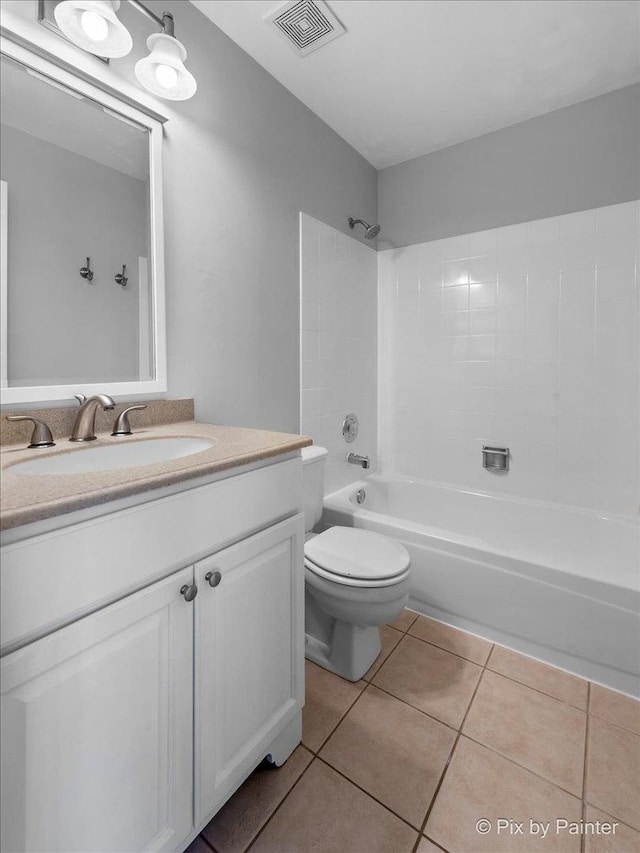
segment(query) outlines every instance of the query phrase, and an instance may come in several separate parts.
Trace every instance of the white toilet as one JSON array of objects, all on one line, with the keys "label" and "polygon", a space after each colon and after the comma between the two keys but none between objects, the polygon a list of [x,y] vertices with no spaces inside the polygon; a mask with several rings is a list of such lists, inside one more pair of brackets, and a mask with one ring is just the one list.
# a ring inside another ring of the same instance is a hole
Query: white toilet
[{"label": "white toilet", "polygon": [[317,535],[311,532],[323,514],[324,478],[327,449],[315,446],[302,448],[305,528],[305,584],[306,658],[348,680],[357,681],[365,674],[381,650],[379,626],[395,619],[407,602],[410,571],[410,557],[405,548],[396,541],[372,532],[348,527],[333,527]]}]

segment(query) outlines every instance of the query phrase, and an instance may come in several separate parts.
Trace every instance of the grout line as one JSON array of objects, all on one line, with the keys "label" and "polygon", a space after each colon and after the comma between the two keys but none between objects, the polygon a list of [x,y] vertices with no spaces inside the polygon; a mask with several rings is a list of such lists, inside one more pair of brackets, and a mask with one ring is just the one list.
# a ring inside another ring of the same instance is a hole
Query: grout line
[{"label": "grout line", "polygon": [[214,852],[212,853],[217,853],[216,849],[213,846],[206,838],[202,833],[198,833],[200,834],[196,837],[201,839],[208,848]]},{"label": "grout line", "polygon": [[371,686],[396,700],[401,702],[409,707],[413,710],[417,711],[429,719],[441,725],[456,733],[460,730],[449,723],[447,723],[420,708],[401,698],[382,687],[372,682],[367,686]]},{"label": "grout line", "polygon": [[302,745],[310,751],[316,757],[350,711],[366,690],[369,685],[369,682],[364,682],[365,685],[355,698],[349,705],[326,737],[321,743],[317,750],[312,749],[309,745],[304,743],[304,740],[301,741]]},{"label": "grout line", "polygon": [[412,611],[407,608],[403,609],[415,615],[415,618],[411,622],[406,629],[401,629],[390,623],[385,623],[387,627],[390,627],[398,631],[403,634],[406,634],[413,625],[421,615],[415,611]]},{"label": "grout line", "polygon": [[[410,629],[404,634],[455,656],[465,661],[487,669],[492,672],[535,691],[586,713],[588,708],[588,702],[586,709],[544,691],[516,678],[494,669],[489,664],[492,653],[497,644],[493,643],[490,651],[484,664],[479,663],[458,653],[437,644],[431,641],[410,633]],[[584,682],[588,685],[590,684],[589,680],[552,665],[527,656],[507,646],[499,646],[525,659],[533,661],[541,664],[566,675]],[[447,626],[453,630],[484,641],[485,642],[491,642],[483,638],[466,632],[452,626]],[[445,625],[447,623],[438,623]]]},{"label": "grout line", "polygon": [[487,643],[492,643],[492,648],[488,655],[486,664],[482,664],[424,638],[410,633],[410,629],[415,623],[416,619],[407,630],[405,634],[456,656],[470,663],[486,667],[489,671],[515,682],[523,685],[537,692],[584,712],[595,716],[634,734],[640,736],[639,732],[611,720],[590,710],[590,705],[588,700],[585,708],[563,699],[505,673],[493,668],[490,664],[492,655],[496,648],[503,649],[527,661],[539,664],[561,674],[586,684],[588,688],[587,696],[589,700],[591,687],[595,685],[628,699],[640,703],[640,696],[634,696],[621,690],[591,680],[564,668],[550,663],[519,651],[510,646],[491,641],[486,638],[441,621],[433,617],[418,613],[418,618],[424,618],[449,628],[453,631]]},{"label": "grout line", "polygon": [[464,737],[472,742],[497,755],[534,776],[544,782],[562,791],[577,800],[581,800],[581,795],[571,791],[557,783],[542,775],[538,772],[527,766],[522,764],[488,744],[478,740],[467,733],[460,732]]},{"label": "grout line", "polygon": [[[585,737],[584,760],[583,778],[582,799],[585,800],[587,791],[587,775],[588,753],[590,722],[590,716],[588,712],[586,715]],[[587,702],[587,708],[590,708],[590,700],[591,684],[588,685]]]},{"label": "grout line", "polygon": [[308,770],[313,764],[316,756],[314,754],[311,760],[291,787],[282,798],[268,818],[256,833],[244,849],[244,853],[248,853],[248,852],[269,824],[293,791],[298,785]]},{"label": "grout line", "polygon": [[[375,666],[378,659],[385,649],[381,649],[380,653],[367,672],[362,676],[362,680],[369,684],[371,683],[382,667],[387,661],[400,643],[404,634],[395,629],[391,629],[400,634],[400,637],[386,655],[380,662],[372,675],[368,679],[367,676],[368,672]],[[390,628],[392,626],[384,626]]]},{"label": "grout line", "polygon": [[474,701],[483,677],[487,669],[487,663],[483,667],[475,689],[466,711],[461,722],[459,731],[462,732],[462,730]]},{"label": "grout line", "polygon": [[349,777],[343,772],[331,764],[321,756],[317,755],[316,759],[322,763],[343,778],[352,785],[362,792],[368,797],[373,800],[409,827],[414,831],[421,832],[418,828],[412,824],[405,818],[400,815],[389,806],[379,799],[369,791]]},{"label": "grout line", "polygon": [[493,643],[492,646],[475,688],[459,727],[457,734],[442,772],[435,789],[419,833],[418,839],[413,849],[412,853],[416,853],[422,837],[424,836],[427,823],[434,807],[453,757],[461,736],[463,727],[474,701],[487,666],[488,661],[495,646]]},{"label": "grout line", "polygon": [[423,837],[427,839],[431,844],[439,850],[443,851],[443,853],[448,853],[448,851],[439,844],[438,844],[429,837],[425,835]]},{"label": "grout line", "polygon": [[[574,709],[583,713],[587,714],[588,702],[585,708],[582,708],[567,701],[544,691],[531,685],[496,670],[488,668],[488,671],[503,678],[532,690],[537,693],[562,704],[565,704]],[[588,685],[591,683],[587,680],[581,679]],[[588,696],[588,689],[587,691],[587,698]]]},{"label": "grout line", "polygon": [[[585,736],[583,774],[582,797],[582,819],[586,822],[586,804],[587,782],[587,768],[588,760],[589,738],[590,714],[586,713]],[[585,853],[586,849],[586,841],[585,834],[581,833],[581,853]],[[589,682],[587,690],[587,712],[590,708],[591,690],[591,685]]]},{"label": "grout line", "polygon": [[[483,664],[466,657],[460,654],[426,639],[407,632],[406,635],[410,637],[440,650],[444,651],[457,657],[466,662],[475,664],[477,666],[482,667],[487,665],[490,656],[490,652],[487,657],[487,661]],[[445,623],[439,623],[444,625]],[[457,631],[458,629],[452,629]],[[468,636],[474,636],[473,634]]]},{"label": "grout line", "polygon": [[613,726],[623,731],[636,737],[640,738],[640,733],[638,730],[630,729],[625,726],[619,724],[619,723],[602,716],[601,714],[591,713],[589,711],[588,716],[593,717],[604,722],[608,725]]}]

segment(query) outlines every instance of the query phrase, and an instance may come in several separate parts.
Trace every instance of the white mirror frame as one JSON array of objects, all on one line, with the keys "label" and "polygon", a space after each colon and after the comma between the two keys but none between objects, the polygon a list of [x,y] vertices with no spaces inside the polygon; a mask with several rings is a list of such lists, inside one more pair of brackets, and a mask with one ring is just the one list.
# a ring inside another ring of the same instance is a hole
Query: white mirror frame
[{"label": "white mirror frame", "polygon": [[154,379],[123,382],[79,383],[72,385],[30,386],[8,386],[7,315],[7,255],[6,232],[7,223],[6,192],[1,190],[2,214],[0,276],[0,313],[2,320],[0,351],[0,384],[2,405],[68,400],[79,392],[88,397],[98,393],[106,393],[114,397],[123,396],[127,397],[163,393],[167,391],[166,334],[162,178],[162,123],[152,116],[107,92],[91,82],[60,67],[53,62],[2,36],[0,40],[0,53],[56,81],[149,130],[150,224],[151,243],[150,250],[152,275],[151,286]]}]

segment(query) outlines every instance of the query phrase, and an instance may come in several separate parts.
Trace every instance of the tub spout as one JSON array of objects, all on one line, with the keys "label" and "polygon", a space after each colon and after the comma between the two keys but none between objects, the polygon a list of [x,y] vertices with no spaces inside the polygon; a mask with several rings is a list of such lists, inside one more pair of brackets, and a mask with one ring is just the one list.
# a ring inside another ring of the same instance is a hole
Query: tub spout
[{"label": "tub spout", "polygon": [[359,465],[366,470],[370,468],[370,460],[369,456],[363,455],[358,454],[353,452],[350,452],[347,457],[347,462],[353,464]]}]

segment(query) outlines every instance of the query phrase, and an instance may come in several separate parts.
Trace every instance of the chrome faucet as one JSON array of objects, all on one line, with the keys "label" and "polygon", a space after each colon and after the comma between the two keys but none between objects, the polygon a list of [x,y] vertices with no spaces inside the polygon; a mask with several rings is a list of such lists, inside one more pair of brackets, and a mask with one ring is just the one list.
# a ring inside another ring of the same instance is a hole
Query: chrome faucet
[{"label": "chrome faucet", "polygon": [[361,455],[354,452],[350,452],[347,457],[347,461],[348,463],[360,465],[365,470],[370,468],[370,457],[365,455]]},{"label": "chrome faucet", "polygon": [[80,409],[75,420],[70,441],[77,442],[91,441],[96,439],[95,430],[95,421],[97,410],[100,406],[105,410],[111,410],[115,408],[115,403],[112,398],[104,394],[97,394],[87,399],[83,394],[76,394],[75,397],[80,403]]}]

